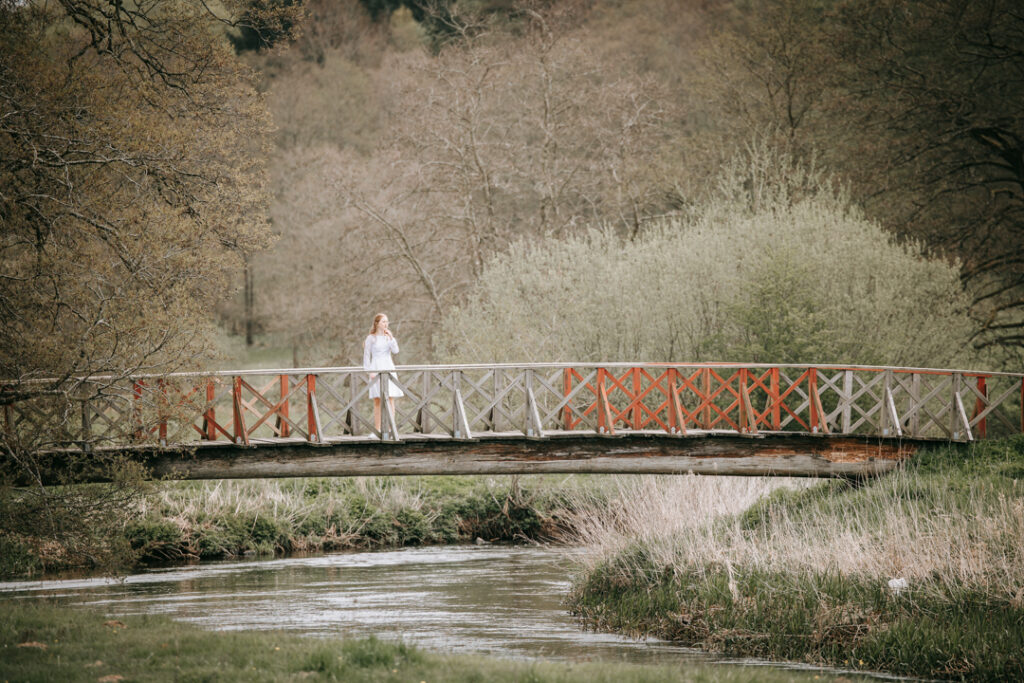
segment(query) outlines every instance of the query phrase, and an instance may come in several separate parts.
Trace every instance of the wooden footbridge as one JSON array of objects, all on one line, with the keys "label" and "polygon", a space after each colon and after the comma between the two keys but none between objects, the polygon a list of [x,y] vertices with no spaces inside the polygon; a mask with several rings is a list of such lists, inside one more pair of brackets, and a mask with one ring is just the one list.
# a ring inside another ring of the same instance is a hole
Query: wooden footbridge
[{"label": "wooden footbridge", "polygon": [[[372,475],[518,473],[680,473],[830,477],[864,477],[888,471],[926,442],[974,440],[1024,431],[1024,376],[1017,374],[912,368],[827,365],[574,363],[566,364],[406,366],[374,378],[360,368],[319,368],[147,376],[118,380],[100,377],[77,380],[73,390],[41,394],[5,406],[2,425],[9,437],[45,434],[44,452],[56,459],[124,452],[150,466],[153,476],[186,479]],[[375,427],[369,389],[375,382],[386,397],[393,383],[404,391],[393,412],[384,409],[380,428]]]}]

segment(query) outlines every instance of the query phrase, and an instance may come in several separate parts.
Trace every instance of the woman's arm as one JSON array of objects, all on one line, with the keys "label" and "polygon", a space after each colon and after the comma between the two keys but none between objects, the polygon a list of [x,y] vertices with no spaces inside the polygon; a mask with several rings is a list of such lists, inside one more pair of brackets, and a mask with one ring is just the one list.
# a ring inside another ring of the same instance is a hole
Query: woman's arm
[{"label": "woman's arm", "polygon": [[396,340],[394,336],[389,333],[389,347],[392,354],[396,354],[399,353],[399,347]]}]

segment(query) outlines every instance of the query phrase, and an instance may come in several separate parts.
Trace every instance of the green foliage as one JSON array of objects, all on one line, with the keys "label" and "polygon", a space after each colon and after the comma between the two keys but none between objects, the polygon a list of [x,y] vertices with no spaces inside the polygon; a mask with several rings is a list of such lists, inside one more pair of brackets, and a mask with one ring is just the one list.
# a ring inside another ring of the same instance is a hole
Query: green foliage
[{"label": "green foliage", "polygon": [[[144,468],[121,456],[94,454],[76,456],[69,454],[62,458],[62,467],[47,461],[34,459],[30,454],[20,453],[20,463],[0,463],[0,543],[6,550],[0,554],[0,576],[14,576],[73,567],[87,567],[98,571],[117,572],[135,563],[140,546],[134,548],[123,530],[135,517],[140,502],[149,490]],[[84,469],[110,483],[90,484],[74,484],[76,473]],[[26,471],[63,483],[21,485]],[[23,466],[28,461],[34,466],[30,469]],[[79,467],[79,460],[87,461]]]},{"label": "green foliage", "polygon": [[[574,508],[573,496],[561,488],[574,489],[564,479],[553,485],[548,478],[411,477],[398,480],[387,478],[347,479],[305,479],[255,482],[167,483],[149,499],[139,515],[140,501],[117,499],[107,514],[114,515],[102,524],[97,523],[90,536],[65,544],[59,554],[25,529],[22,534],[0,534],[0,574],[18,577],[65,566],[91,566],[95,563],[85,551],[97,553],[104,548],[119,548],[119,568],[141,563],[288,553],[292,551],[329,551],[362,548],[387,548],[474,541],[478,538],[501,542],[554,539],[566,531],[565,518]],[[12,507],[17,501],[0,495],[0,516],[25,514],[25,507]],[[94,495],[106,489],[94,485]],[[79,496],[86,487],[73,487]]]},{"label": "green foliage", "polygon": [[742,189],[744,168],[737,166],[723,179],[720,199],[711,199],[688,220],[670,220],[627,242],[606,229],[575,237],[520,244],[489,262],[468,303],[447,316],[437,337],[444,357],[465,361],[598,361],[602,360],[820,362],[931,366],[969,362],[966,350],[972,326],[955,265],[927,259],[919,245],[896,243],[877,223],[869,220],[820,180],[808,188],[792,187],[778,178],[753,178],[761,193]]},{"label": "green foliage", "polygon": [[[965,591],[953,599],[939,599],[930,595],[896,596],[883,584],[829,574],[781,575],[743,569],[731,576],[724,571],[695,570],[682,575],[661,574],[655,581],[611,581],[608,572],[594,573],[572,593],[572,609],[600,627],[652,635],[730,655],[801,661],[935,678],[977,680],[1011,680],[1024,676],[1024,608]],[[654,567],[647,574],[658,574]]]},{"label": "green foliage", "polygon": [[171,521],[165,520],[140,519],[132,522],[127,525],[124,533],[132,548],[137,552],[140,561],[148,561],[173,559],[178,557],[184,540],[182,532],[179,526]]},{"label": "green foliage", "polygon": [[[2,606],[5,618],[0,621],[0,680],[48,683],[69,681],[93,683],[97,680],[202,681],[261,683],[292,680],[341,681],[348,683],[373,683],[419,681],[450,681],[454,683],[522,683],[526,681],[561,683],[630,683],[712,681],[722,683],[751,681],[749,668],[692,662],[659,666],[609,661],[587,662],[520,661],[468,656],[449,656],[423,652],[405,644],[376,639],[350,640],[305,637],[277,632],[213,632],[158,616],[125,616],[70,608],[58,602],[7,600]],[[757,680],[771,683],[819,679],[818,673],[757,667]],[[28,642],[36,646],[17,647]]]}]

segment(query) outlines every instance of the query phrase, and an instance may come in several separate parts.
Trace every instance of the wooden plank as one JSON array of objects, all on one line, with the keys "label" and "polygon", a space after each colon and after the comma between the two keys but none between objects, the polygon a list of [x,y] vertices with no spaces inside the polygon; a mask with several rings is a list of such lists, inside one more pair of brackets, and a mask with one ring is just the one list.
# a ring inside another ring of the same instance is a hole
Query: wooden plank
[{"label": "wooden plank", "polygon": [[242,381],[241,377],[234,376],[232,396],[233,400],[234,420],[234,439],[235,443],[249,445],[249,434],[245,424],[241,397]]},{"label": "wooden plank", "polygon": [[308,440],[312,442],[317,442],[322,440],[323,436],[323,428],[321,422],[317,397],[315,389],[315,375],[307,375],[309,411],[311,419],[308,434]]},{"label": "wooden plank", "polygon": [[572,393],[572,368],[565,368],[563,371],[563,394],[566,400],[566,404],[563,408],[563,429],[568,430],[572,428],[572,411],[568,403]]},{"label": "wooden plank", "polygon": [[811,385],[811,392],[812,406],[814,407],[817,425],[815,429],[820,428],[821,432],[825,434],[831,434],[826,413],[823,407],[816,383]]},{"label": "wooden plank", "polygon": [[598,422],[599,422],[597,432],[605,435],[615,435],[616,432],[610,406],[605,387],[603,374],[599,370],[598,379],[598,394],[597,398]]},{"label": "wooden plank", "polygon": [[[885,416],[893,432],[896,436],[901,437],[903,433],[900,419],[897,413],[892,392],[890,388],[886,386],[884,399],[886,411]],[[883,429],[883,436],[887,436],[889,429]]]},{"label": "wooden plank", "polygon": [[710,406],[711,394],[711,373],[710,368],[704,368],[701,374],[702,378],[703,403],[704,407],[701,413],[701,424],[704,429],[711,429],[711,410]]},{"label": "wooden plank", "polygon": [[158,478],[205,479],[310,476],[344,476],[424,474],[498,474],[559,472],[696,474],[770,476],[850,477],[872,476],[891,470],[899,461],[913,454],[917,446],[895,439],[771,434],[757,438],[734,436],[681,438],[664,435],[626,436],[611,440],[574,432],[564,438],[525,440],[521,438],[491,439],[470,442],[438,440],[314,445],[299,443],[275,447],[241,448],[221,443],[198,450],[192,458],[151,449],[145,463]]},{"label": "wooden plank", "polygon": [[920,415],[917,408],[921,403],[921,377],[920,373],[912,373],[911,386],[911,403],[909,419],[909,431],[912,436],[918,436],[920,433]]},{"label": "wooden plank", "polygon": [[[959,393],[954,393],[954,399],[956,406],[956,412],[960,421],[960,425],[964,429],[963,433],[965,441],[974,441],[969,419],[968,419],[962,399]],[[959,432],[955,431],[953,435],[954,440],[958,440]]]},{"label": "wooden plank", "polygon": [[457,387],[454,392],[453,399],[453,438],[463,440],[472,440],[473,436],[468,423],[462,396],[461,389]]},{"label": "wooden plank", "polygon": [[545,434],[543,428],[532,387],[528,386],[526,390],[526,415],[527,419],[524,428],[524,432],[527,437],[536,438],[544,438]]},{"label": "wooden plank", "polygon": [[672,368],[669,381],[670,423],[672,429],[672,433],[685,435],[687,431],[686,425],[678,393],[677,378],[678,374],[678,370]]}]

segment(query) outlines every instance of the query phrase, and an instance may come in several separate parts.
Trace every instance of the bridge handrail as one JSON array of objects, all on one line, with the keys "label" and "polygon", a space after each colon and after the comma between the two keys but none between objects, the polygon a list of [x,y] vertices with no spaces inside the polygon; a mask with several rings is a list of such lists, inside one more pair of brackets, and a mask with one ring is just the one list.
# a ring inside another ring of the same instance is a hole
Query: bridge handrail
[{"label": "bridge handrail", "polygon": [[[569,367],[594,369],[599,368],[663,367],[690,368],[712,367],[716,368],[789,369],[813,367],[825,370],[845,370],[943,375],[958,374],[969,377],[1001,377],[1024,378],[1024,373],[999,371],[945,368],[931,368],[908,366],[886,366],[826,363],[790,363],[688,362],[662,361],[624,362],[548,362],[437,364],[397,365],[395,371],[517,369],[545,369]],[[167,373],[136,373],[97,375],[75,375],[64,381],[99,383],[103,382],[161,379],[228,377],[240,375],[269,376],[286,374],[295,375],[343,373],[363,373],[368,372],[360,366],[306,366],[287,368],[258,368],[204,371],[179,371]],[[32,377],[24,380],[0,379],[0,386],[56,382],[57,378]]]},{"label": "bridge handrail", "polygon": [[[3,406],[2,427],[6,435],[27,438],[45,433],[49,446],[123,447],[214,442],[223,439],[245,445],[301,439],[314,444],[333,439],[371,439],[394,441],[415,436],[464,440],[519,432],[524,438],[544,438],[563,431],[611,436],[620,433],[657,433],[671,436],[722,431],[748,435],[780,431],[968,441],[995,433],[1024,433],[1024,373],[841,364],[785,364],[724,362],[554,363],[399,365],[395,374],[381,373],[373,381],[362,367],[283,368],[76,378],[77,396],[40,393]],[[369,408],[372,394],[388,395],[396,385],[406,396],[393,413],[386,409],[378,427]]]}]

